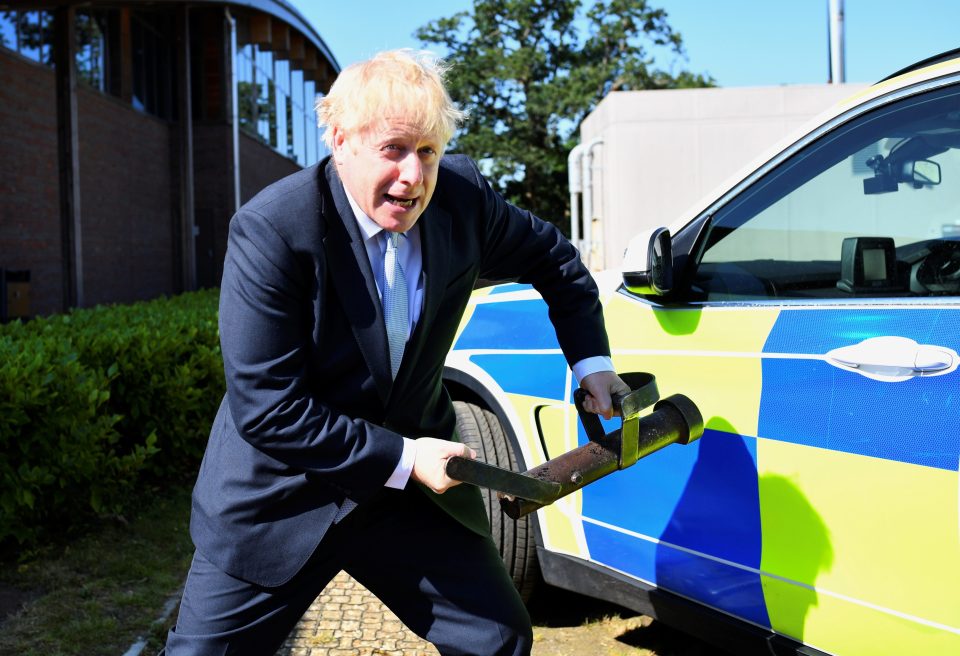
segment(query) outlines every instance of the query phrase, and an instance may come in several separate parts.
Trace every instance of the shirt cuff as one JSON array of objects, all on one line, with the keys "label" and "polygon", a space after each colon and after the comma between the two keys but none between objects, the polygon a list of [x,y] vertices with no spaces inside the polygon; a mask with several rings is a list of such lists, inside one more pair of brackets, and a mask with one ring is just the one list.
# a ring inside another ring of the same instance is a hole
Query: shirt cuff
[{"label": "shirt cuff", "polygon": [[417,449],[415,440],[403,436],[404,444],[400,460],[395,469],[384,485],[387,487],[395,489],[405,489],[413,469]]},{"label": "shirt cuff", "polygon": [[603,371],[615,371],[611,357],[607,356],[592,356],[579,361],[573,365],[572,372],[578,383],[591,374]]}]

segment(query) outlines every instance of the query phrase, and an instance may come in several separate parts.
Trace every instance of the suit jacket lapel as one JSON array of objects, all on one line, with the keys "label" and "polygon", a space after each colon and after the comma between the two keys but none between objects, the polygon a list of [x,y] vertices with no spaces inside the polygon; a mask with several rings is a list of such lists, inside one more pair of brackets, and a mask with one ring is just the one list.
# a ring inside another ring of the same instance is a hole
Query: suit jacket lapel
[{"label": "suit jacket lapel", "polygon": [[420,316],[417,321],[416,327],[405,348],[403,358],[396,382],[396,387],[402,387],[415,363],[420,361],[420,356],[427,342],[427,335],[439,308],[445,292],[449,268],[451,229],[451,215],[437,205],[430,205],[419,219],[422,259],[422,272],[424,283],[424,298]]},{"label": "suit jacket lapel", "polygon": [[[380,300],[362,236],[332,160],[323,167],[322,175],[326,176],[328,194],[321,194],[321,213],[329,227],[323,239],[325,253],[329,264],[329,278],[333,281],[353,332],[382,400],[386,403],[393,383],[389,366],[388,345]],[[359,292],[365,289],[366,294]]]}]

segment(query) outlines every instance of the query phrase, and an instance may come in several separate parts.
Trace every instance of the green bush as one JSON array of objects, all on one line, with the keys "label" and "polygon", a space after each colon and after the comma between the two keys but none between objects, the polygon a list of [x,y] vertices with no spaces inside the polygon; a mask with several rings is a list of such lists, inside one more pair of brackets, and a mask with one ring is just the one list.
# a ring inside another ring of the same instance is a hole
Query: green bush
[{"label": "green bush", "polygon": [[136,497],[136,489],[194,475],[203,452],[209,427],[224,389],[216,319],[217,291],[208,290],[124,306],[103,306],[2,327],[0,337],[0,544],[14,540],[22,546],[32,545],[50,530],[64,531],[99,514],[125,512]]}]

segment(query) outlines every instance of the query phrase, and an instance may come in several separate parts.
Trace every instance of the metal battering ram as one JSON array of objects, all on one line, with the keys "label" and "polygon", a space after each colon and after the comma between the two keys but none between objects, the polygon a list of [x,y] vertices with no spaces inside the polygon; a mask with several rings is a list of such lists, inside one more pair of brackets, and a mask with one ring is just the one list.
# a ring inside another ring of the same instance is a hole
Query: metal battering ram
[{"label": "metal battering ram", "polygon": [[[704,428],[703,418],[695,404],[684,395],[676,394],[660,400],[654,375],[646,373],[628,373],[620,376],[634,391],[614,397],[614,407],[623,419],[621,428],[605,435],[599,416],[584,411],[585,390],[577,389],[574,394],[576,408],[589,440],[586,444],[523,473],[514,472],[479,461],[460,457],[450,458],[446,465],[446,474],[453,479],[498,491],[502,511],[513,519],[518,519],[571,493],[615,471],[632,466],[640,459],[673,443],[688,444],[702,436]],[[654,410],[643,418],[639,414],[652,404]]]}]

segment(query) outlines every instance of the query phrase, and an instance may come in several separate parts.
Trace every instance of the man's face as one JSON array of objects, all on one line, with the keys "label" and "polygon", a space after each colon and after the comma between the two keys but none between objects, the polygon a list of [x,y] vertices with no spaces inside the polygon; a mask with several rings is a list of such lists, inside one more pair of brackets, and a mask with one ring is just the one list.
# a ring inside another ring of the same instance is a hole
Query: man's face
[{"label": "man's face", "polygon": [[399,119],[386,119],[380,123],[357,133],[348,134],[336,127],[333,134],[333,155],[340,176],[346,188],[363,211],[377,224],[388,231],[405,232],[412,227],[428,205],[436,185],[440,157],[444,145],[436,137],[424,134],[409,122]]}]

